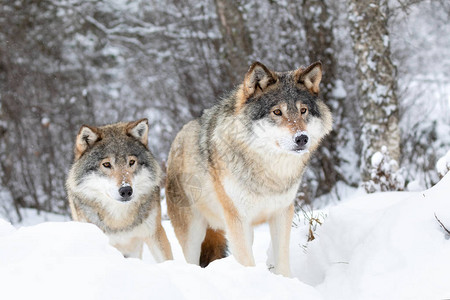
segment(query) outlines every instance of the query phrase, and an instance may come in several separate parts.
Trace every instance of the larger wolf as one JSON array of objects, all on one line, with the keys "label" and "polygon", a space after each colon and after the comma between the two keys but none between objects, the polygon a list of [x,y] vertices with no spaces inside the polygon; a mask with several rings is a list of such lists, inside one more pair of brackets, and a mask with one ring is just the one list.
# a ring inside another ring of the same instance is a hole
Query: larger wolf
[{"label": "larger wolf", "polygon": [[169,153],[166,189],[168,212],[187,262],[207,266],[212,260],[226,256],[226,234],[231,252],[238,262],[246,266],[255,265],[252,252],[253,226],[265,222],[269,222],[275,264],[273,272],[290,277],[289,254],[290,230],[294,212],[294,200],[304,171],[312,152],[318,147],[321,139],[332,130],[332,117],[329,109],[318,96],[322,72],[321,62],[317,62],[307,67],[287,72],[275,72],[258,62],[254,62],[246,74],[243,83],[219,103],[204,112],[201,117],[186,124],[175,138]]},{"label": "larger wolf", "polygon": [[75,148],[75,160],[70,170],[66,184],[73,220],[93,223],[103,230],[110,240],[111,244],[121,251],[124,256],[141,258],[144,241],[148,246],[157,263],[172,258],[171,247],[161,223],[160,189],[161,169],[147,146],[148,136],[148,119],[142,119],[134,122],[120,123],[98,127],[83,125],[80,129],[76,139]]}]

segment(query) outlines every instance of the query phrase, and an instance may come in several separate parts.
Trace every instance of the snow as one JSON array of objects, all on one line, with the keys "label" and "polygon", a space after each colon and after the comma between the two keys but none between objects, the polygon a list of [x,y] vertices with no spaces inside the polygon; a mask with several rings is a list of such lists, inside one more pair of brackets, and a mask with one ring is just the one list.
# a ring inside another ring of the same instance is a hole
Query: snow
[{"label": "snow", "polygon": [[409,182],[406,188],[406,190],[411,191],[420,191],[424,189],[423,184],[421,184],[420,180],[414,180],[410,182]]},{"label": "snow", "polygon": [[[440,227],[434,215],[450,228],[450,174],[446,175],[436,186],[427,191],[418,193],[402,192],[378,193],[352,199],[330,209],[328,216],[323,225],[316,232],[318,238],[308,244],[307,253],[302,257],[292,253],[293,259],[294,273],[301,281],[315,286],[325,299],[448,299],[450,295],[450,287],[448,279],[450,274],[450,239]],[[295,250],[295,241],[291,245],[291,250]]]},{"label": "snow", "polygon": [[383,159],[383,154],[380,152],[376,152],[371,158],[371,164],[373,168],[378,168],[381,163]]},{"label": "snow", "polygon": [[21,209],[20,211],[23,219],[21,222],[17,222],[17,226],[29,226],[34,225],[45,222],[51,221],[55,222],[60,222],[69,221],[71,220],[69,216],[65,216],[52,213],[44,212],[39,212],[34,209]]},{"label": "snow", "polygon": [[72,222],[48,222],[16,230],[3,220],[0,224],[0,253],[1,257],[0,280],[2,287],[0,291],[0,299],[27,299],[31,298],[44,299],[206,299],[268,299],[276,297],[283,299],[297,299],[299,294],[309,299],[322,299],[317,291],[295,279],[285,278],[268,272],[264,264],[251,268],[242,267],[230,257],[213,263],[206,269],[184,263],[178,253],[178,260],[157,264],[150,259],[126,259],[114,248],[109,246],[107,237],[95,225]]},{"label": "snow", "polygon": [[344,83],[343,81],[338,79],[335,84],[336,85],[332,92],[333,97],[334,97],[338,99],[343,99],[347,97],[347,93],[344,87]]},{"label": "snow", "polygon": [[[169,221],[162,221],[171,242],[175,260],[156,264],[146,248],[143,260],[126,259],[114,248],[109,246],[107,237],[94,225],[74,222],[46,222],[15,228],[7,222],[0,219],[0,299],[7,299],[196,299],[391,299],[450,299],[450,286],[447,281],[450,276],[450,237],[439,224],[436,217],[450,230],[450,174],[446,174],[437,185],[428,190],[420,192],[391,192],[366,195],[359,192],[323,210],[309,212],[299,216],[291,234],[291,264],[294,278],[286,278],[268,272],[266,265],[270,240],[268,226],[256,227],[253,250],[255,255],[256,267],[244,267],[238,264],[232,256],[215,262],[205,269],[185,263]],[[318,218],[323,225],[315,224],[314,241],[306,242],[309,227],[307,218]],[[34,221],[41,222],[43,218],[30,215],[30,225]]]},{"label": "snow", "polygon": [[43,117],[41,120],[41,124],[44,126],[48,126],[50,123],[50,119],[47,117]]},{"label": "snow", "polygon": [[442,157],[437,161],[436,168],[438,172],[441,176],[444,176],[450,169],[450,150],[449,150],[446,155]]}]

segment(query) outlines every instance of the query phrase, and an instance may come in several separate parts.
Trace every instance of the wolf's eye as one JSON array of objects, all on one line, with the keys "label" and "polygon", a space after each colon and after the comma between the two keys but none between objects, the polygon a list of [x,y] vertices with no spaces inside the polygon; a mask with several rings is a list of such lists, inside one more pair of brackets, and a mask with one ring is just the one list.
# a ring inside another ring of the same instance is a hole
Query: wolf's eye
[{"label": "wolf's eye", "polygon": [[281,110],[279,109],[277,109],[273,111],[273,115],[274,114],[278,116],[281,116],[282,114]]},{"label": "wolf's eye", "polygon": [[111,168],[111,164],[108,162],[106,162],[102,164],[103,166],[103,167],[107,168]]},{"label": "wolf's eye", "polygon": [[135,164],[135,160],[130,160],[129,165],[129,166],[133,166]]},{"label": "wolf's eye", "polygon": [[302,113],[300,114],[305,114],[307,112],[307,108],[301,108],[300,112]]}]

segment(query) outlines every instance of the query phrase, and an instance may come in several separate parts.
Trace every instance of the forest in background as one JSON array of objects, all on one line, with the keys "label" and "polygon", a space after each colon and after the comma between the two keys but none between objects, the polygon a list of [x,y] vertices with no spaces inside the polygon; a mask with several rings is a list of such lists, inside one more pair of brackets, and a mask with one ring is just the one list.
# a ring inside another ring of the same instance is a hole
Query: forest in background
[{"label": "forest in background", "polygon": [[[164,167],[170,145],[178,130],[188,121],[200,115],[203,109],[212,106],[225,93],[241,82],[249,65],[256,60],[277,71],[291,70],[318,60],[322,60],[324,71],[320,95],[331,108],[334,118],[334,130],[316,153],[306,173],[298,194],[299,202],[313,203],[316,198],[325,195],[339,199],[339,183],[357,187],[370,176],[370,159],[380,146],[372,141],[384,141],[387,128],[398,126],[399,138],[396,147],[389,148],[401,168],[392,172],[405,180],[393,184],[392,189],[423,188],[430,187],[440,179],[435,169],[436,161],[450,149],[450,26],[450,5],[447,1],[403,0],[371,0],[361,6],[356,0],[340,1],[323,0],[297,1],[291,0],[243,1],[221,0],[148,1],[106,0],[77,1],[69,0],[17,0],[0,3],[0,141],[0,213],[13,221],[21,219],[20,208],[27,207],[64,214],[68,213],[64,182],[73,157],[73,142],[81,124],[98,125],[147,117],[150,123],[149,146]],[[380,115],[373,112],[381,108]]]}]

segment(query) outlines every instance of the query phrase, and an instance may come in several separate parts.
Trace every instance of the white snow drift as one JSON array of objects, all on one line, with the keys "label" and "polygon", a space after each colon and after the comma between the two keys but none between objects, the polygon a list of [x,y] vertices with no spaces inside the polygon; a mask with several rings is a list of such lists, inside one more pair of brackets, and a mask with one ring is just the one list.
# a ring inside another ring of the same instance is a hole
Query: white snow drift
[{"label": "white snow drift", "polygon": [[254,268],[239,266],[232,257],[214,262],[205,270],[185,263],[169,223],[164,224],[174,249],[175,261],[156,264],[144,255],[144,261],[123,258],[120,253],[109,245],[106,236],[93,225],[71,222],[47,222],[17,229],[5,221],[0,221],[0,299],[347,299],[450,299],[450,237],[438,222],[435,215],[446,228],[450,230],[450,174],[447,174],[434,188],[420,193],[405,192],[372,194],[347,200],[329,210],[322,226],[317,229],[315,241],[306,243],[307,225],[301,224],[292,231],[291,260],[293,272],[297,278],[290,279],[270,273],[265,266],[266,252],[270,240],[267,226],[259,227],[256,231],[254,248],[257,264]]},{"label": "white snow drift", "polygon": [[[327,299],[450,299],[450,237],[439,224],[435,216],[450,230],[450,172],[434,187],[424,192],[416,193],[399,192],[391,193],[379,193],[353,199],[330,209],[323,226],[316,231],[317,238],[308,245],[306,254],[301,255],[291,254],[294,273],[301,281],[314,286]],[[299,235],[292,235],[298,240],[291,243],[291,251],[295,251],[297,244],[305,242],[298,239]]]}]

